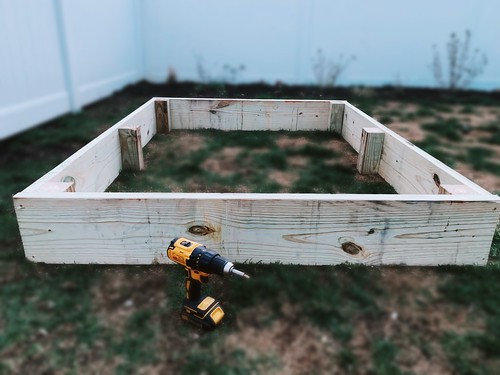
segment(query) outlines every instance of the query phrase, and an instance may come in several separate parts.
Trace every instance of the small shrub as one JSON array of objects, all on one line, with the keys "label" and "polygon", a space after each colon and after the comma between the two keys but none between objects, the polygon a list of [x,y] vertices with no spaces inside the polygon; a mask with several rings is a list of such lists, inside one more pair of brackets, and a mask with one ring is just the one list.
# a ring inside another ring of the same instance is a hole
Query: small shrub
[{"label": "small shrub", "polygon": [[470,30],[466,30],[464,40],[461,40],[456,33],[451,33],[446,46],[447,60],[446,69],[446,73],[443,72],[443,65],[440,54],[435,45],[434,48],[434,54],[431,67],[434,78],[438,85],[452,90],[463,89],[469,86],[474,79],[482,73],[487,63],[487,58],[485,54],[480,52],[476,47],[472,52],[470,44],[471,34]]},{"label": "small shrub", "polygon": [[334,87],[336,84],[340,76],[356,58],[354,55],[347,57],[341,55],[336,59],[328,59],[323,53],[321,49],[319,49],[315,59],[313,59],[313,70],[314,74],[317,84],[323,87]]}]

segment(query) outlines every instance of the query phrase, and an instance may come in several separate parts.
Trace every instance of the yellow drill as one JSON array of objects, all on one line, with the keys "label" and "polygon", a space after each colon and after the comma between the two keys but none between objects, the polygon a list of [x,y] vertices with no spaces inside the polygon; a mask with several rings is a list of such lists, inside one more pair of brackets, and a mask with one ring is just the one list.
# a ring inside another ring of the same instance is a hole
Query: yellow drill
[{"label": "yellow drill", "polygon": [[231,273],[242,277],[249,278],[246,274],[234,268],[234,264],[230,262],[216,252],[207,248],[206,246],[184,238],[175,238],[171,242],[167,250],[167,255],[169,259],[185,267],[187,272],[187,276],[185,281],[186,295],[181,313],[181,318],[192,323],[200,328],[211,329],[217,326],[221,321],[224,316],[224,312],[218,301],[211,297],[207,296],[201,294],[201,285],[208,282],[208,275],[213,274],[223,275]]}]

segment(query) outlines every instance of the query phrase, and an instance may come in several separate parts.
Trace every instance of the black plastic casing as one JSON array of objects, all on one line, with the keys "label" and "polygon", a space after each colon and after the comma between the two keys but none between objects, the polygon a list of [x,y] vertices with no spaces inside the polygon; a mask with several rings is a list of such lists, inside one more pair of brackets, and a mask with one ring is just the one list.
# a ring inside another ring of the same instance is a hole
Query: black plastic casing
[{"label": "black plastic casing", "polygon": [[204,246],[199,246],[194,249],[189,258],[186,262],[187,266],[193,269],[210,274],[214,274],[223,275],[224,268],[228,261],[215,251],[209,249]]}]

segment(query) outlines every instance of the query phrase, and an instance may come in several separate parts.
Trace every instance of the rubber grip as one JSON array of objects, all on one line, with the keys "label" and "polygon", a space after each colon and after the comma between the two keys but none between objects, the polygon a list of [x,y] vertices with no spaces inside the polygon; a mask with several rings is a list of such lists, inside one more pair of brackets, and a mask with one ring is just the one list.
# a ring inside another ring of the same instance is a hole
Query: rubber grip
[{"label": "rubber grip", "polygon": [[201,288],[202,284],[198,281],[189,277],[186,277],[185,282],[186,295],[186,299],[190,300],[190,301],[199,299],[201,296]]}]

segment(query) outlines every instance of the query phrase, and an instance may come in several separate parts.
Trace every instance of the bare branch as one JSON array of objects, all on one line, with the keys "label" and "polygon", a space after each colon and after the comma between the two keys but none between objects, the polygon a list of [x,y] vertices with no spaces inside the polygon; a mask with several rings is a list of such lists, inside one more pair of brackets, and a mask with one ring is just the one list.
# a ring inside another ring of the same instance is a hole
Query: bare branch
[{"label": "bare branch", "polygon": [[446,45],[447,63],[447,80],[443,80],[443,67],[438,49],[434,44],[433,49],[433,58],[431,66],[434,78],[437,84],[442,87],[446,87],[452,90],[463,89],[469,86],[476,77],[483,73],[484,68],[487,64],[487,58],[485,54],[481,52],[476,48],[471,55],[470,50],[471,33],[470,30],[466,30],[463,42],[455,33],[451,33],[449,40]]},{"label": "bare branch", "polygon": [[325,87],[334,87],[337,82],[339,77],[348,67],[356,58],[354,55],[347,57],[341,55],[336,59],[327,59],[323,53],[321,49],[318,49],[316,56],[313,60],[313,71],[316,81],[320,86]]}]

